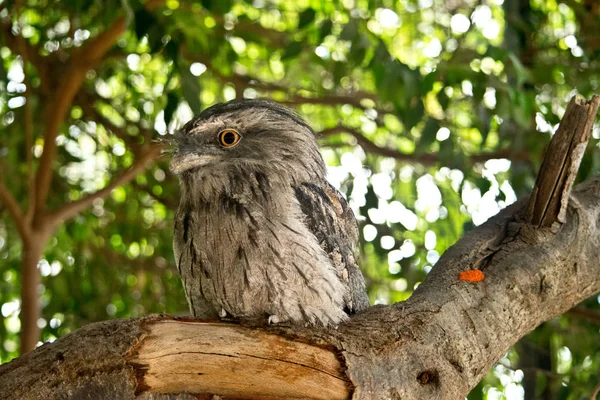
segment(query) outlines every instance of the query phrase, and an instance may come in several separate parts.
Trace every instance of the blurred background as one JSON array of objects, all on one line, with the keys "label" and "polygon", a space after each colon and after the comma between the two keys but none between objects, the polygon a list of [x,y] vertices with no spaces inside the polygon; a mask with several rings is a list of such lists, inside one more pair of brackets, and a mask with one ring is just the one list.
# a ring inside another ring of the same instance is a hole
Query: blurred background
[{"label": "blurred background", "polygon": [[[251,0],[88,0],[0,0],[0,353],[0,363],[8,361],[40,343],[54,340],[90,322],[155,313],[187,313],[187,306],[172,255],[172,219],[180,195],[159,142],[208,105],[236,98],[268,97],[298,110],[318,132],[331,182],[345,194],[360,220],[362,265],[372,303],[390,304],[408,298],[445,250],[465,233],[530,191],[546,147],[570,98],[577,93],[588,98],[600,89],[600,2],[593,0],[331,0]],[[469,399],[589,399],[600,381],[600,297],[594,297],[524,337],[469,395]],[[579,181],[600,169],[599,129],[596,125],[579,174]]]}]

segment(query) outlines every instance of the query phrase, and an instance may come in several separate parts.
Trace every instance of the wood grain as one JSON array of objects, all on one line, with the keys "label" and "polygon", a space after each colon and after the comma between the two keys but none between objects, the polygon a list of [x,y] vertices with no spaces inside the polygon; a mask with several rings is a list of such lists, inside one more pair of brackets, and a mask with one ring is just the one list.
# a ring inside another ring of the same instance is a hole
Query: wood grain
[{"label": "wood grain", "polygon": [[551,227],[556,222],[565,223],[567,206],[572,187],[578,171],[585,149],[589,140],[592,128],[600,102],[600,96],[595,95],[588,101],[574,96],[569,103],[562,120],[548,147],[525,213],[525,221],[537,227]]},{"label": "wood grain", "polygon": [[259,330],[252,331],[237,325],[225,325],[221,323],[198,323],[169,320],[153,322],[147,326],[148,332],[128,362],[137,370],[138,393],[146,391],[162,393],[184,392],[196,394],[215,394],[228,398],[274,399],[278,398],[301,399],[347,399],[350,395],[349,384],[340,362],[331,350],[291,340]]}]

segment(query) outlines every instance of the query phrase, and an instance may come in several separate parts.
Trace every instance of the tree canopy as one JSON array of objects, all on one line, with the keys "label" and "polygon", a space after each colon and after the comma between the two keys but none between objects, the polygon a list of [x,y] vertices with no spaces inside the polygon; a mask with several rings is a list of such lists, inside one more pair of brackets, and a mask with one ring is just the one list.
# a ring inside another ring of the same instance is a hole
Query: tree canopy
[{"label": "tree canopy", "polygon": [[[217,102],[244,97],[267,97],[298,110],[317,132],[332,183],[345,194],[359,219],[363,268],[372,304],[405,301],[443,253],[458,238],[531,190],[546,147],[573,93],[589,97],[600,86],[600,6],[594,0],[488,0],[443,1],[439,0],[245,1],[123,0],[95,1],[5,0],[0,3],[0,265],[0,362],[5,362],[19,355],[20,332],[41,330],[40,342],[52,341],[89,322],[154,313],[187,313],[187,307],[172,255],[172,218],[178,199],[178,184],[168,170],[168,156],[161,156],[165,138],[199,111]],[[540,326],[517,344],[470,395],[469,399],[532,398],[579,398],[593,394],[600,371],[600,298],[590,298],[577,308]],[[596,125],[578,177],[581,181],[599,170],[598,129]],[[41,245],[39,264],[34,256],[33,277],[26,256]]]}]

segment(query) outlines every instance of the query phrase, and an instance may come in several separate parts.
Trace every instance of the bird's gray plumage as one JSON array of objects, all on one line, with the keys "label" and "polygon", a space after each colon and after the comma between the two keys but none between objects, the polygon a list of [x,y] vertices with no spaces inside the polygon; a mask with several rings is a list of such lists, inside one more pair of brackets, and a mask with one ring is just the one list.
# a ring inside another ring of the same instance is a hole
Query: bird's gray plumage
[{"label": "bird's gray plumage", "polygon": [[[181,190],[180,204],[175,217],[174,252],[192,315],[197,317],[210,318],[227,315],[243,319],[262,319],[326,325],[335,325],[353,313],[369,306],[363,277],[357,263],[358,232],[353,213],[339,193],[325,179],[326,169],[314,137],[314,132],[297,114],[274,102],[263,100],[236,100],[211,107],[186,124],[174,137],[175,152],[170,169],[179,176]],[[239,143],[231,147],[223,147],[216,136],[225,129],[235,129],[241,136]]]}]

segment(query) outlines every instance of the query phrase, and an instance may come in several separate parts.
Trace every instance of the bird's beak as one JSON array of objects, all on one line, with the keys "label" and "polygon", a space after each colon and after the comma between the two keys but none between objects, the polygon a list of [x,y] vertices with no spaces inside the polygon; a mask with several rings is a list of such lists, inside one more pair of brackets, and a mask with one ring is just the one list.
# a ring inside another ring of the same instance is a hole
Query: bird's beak
[{"label": "bird's beak", "polygon": [[171,160],[169,167],[170,171],[175,174],[178,174],[190,169],[203,166],[210,163],[215,161],[219,157],[215,155],[204,154],[188,153],[176,153]]}]

